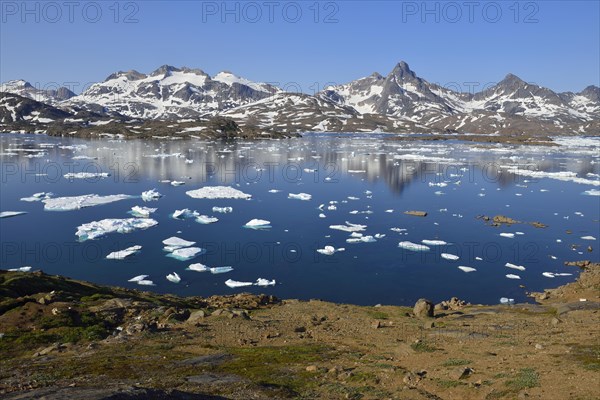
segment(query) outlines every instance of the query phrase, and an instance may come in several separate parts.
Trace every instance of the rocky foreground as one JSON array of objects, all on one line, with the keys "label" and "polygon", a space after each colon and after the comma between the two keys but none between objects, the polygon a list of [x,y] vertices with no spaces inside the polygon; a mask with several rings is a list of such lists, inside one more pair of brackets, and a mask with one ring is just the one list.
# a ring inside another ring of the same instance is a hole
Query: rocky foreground
[{"label": "rocky foreground", "polygon": [[533,295],[540,304],[492,306],[470,305],[455,298],[435,305],[421,299],[413,308],[390,306],[364,307],[315,301],[279,300],[271,296],[242,294],[207,298],[187,298],[100,286],[42,273],[0,272],[0,397],[7,399],[279,399],[291,398],[322,399],[597,399],[600,387],[600,264],[580,261],[572,266],[583,269],[577,282]]}]

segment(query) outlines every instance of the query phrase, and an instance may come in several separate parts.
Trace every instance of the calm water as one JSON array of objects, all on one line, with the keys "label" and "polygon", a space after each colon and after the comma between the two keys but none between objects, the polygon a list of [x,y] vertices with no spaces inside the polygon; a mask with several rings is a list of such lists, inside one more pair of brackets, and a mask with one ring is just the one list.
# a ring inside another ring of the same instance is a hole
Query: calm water
[{"label": "calm water", "polygon": [[[500,296],[526,302],[525,290],[538,290],[575,280],[577,269],[563,266],[565,260],[598,259],[600,197],[583,193],[595,189],[600,171],[599,141],[594,139],[566,143],[559,148],[505,148],[494,146],[475,146],[457,142],[393,142],[385,136],[335,135],[310,135],[298,140],[224,143],[200,140],[83,140],[42,136],[0,135],[1,184],[0,211],[27,211],[25,215],[0,220],[1,251],[0,268],[7,269],[25,266],[103,284],[143,288],[126,280],[144,273],[157,285],[145,289],[188,295],[230,294],[243,291],[262,292],[286,298],[314,298],[359,304],[410,304],[422,296],[438,302],[454,295],[475,303],[498,303]],[[57,197],[91,194],[125,194],[137,196],[152,187],[165,196],[147,204],[138,198],[72,211],[45,211],[42,203],[19,200],[39,192],[51,192]],[[159,222],[156,227],[125,234],[111,233],[97,240],[79,242],[75,233],[79,225],[107,218],[130,218],[129,210],[136,205],[159,208],[151,217]],[[195,242],[208,251],[192,261],[181,261],[167,257],[161,242],[172,235]],[[229,185],[253,196],[251,200],[211,200],[190,198],[185,191],[216,185]],[[346,222],[367,225],[364,235],[386,234],[374,243],[346,243],[350,233],[328,228]],[[541,221],[549,226],[542,230],[526,224],[494,228],[475,218],[479,215],[503,214],[522,221]],[[522,169],[552,172],[571,171],[584,183],[512,174],[504,167],[517,165]],[[220,219],[216,224],[201,225],[193,219],[175,220],[169,214],[184,207]],[[231,289],[224,284],[225,280],[255,281],[258,277],[277,280],[276,286]],[[444,240],[448,245],[432,246],[429,252],[414,252],[397,247],[400,241],[419,243],[423,240]],[[212,266],[233,266],[233,272],[216,275],[185,270],[189,264],[199,262]],[[124,260],[106,260],[107,253],[141,244],[142,252]],[[108,172],[109,178],[65,180],[64,173],[81,172]],[[242,225],[254,218],[272,221],[269,230],[244,229]],[[347,249],[329,257],[315,251],[326,245]],[[407,210],[424,210],[430,214],[425,219],[402,214]],[[288,199],[288,193],[311,193],[310,201]],[[212,206],[232,206],[232,214],[212,213]],[[183,279],[177,284],[167,281],[164,276],[176,271]],[[441,258],[441,252],[461,256],[456,262]],[[544,277],[541,272],[569,273],[573,276]],[[506,262],[524,266],[524,271],[506,268]],[[163,180],[185,181],[185,185],[174,187]],[[464,273],[457,266],[476,267],[476,272]],[[506,274],[518,274],[521,280],[507,279]],[[500,233],[518,233],[513,238],[501,237]],[[150,157],[180,153],[183,157]],[[327,210],[333,200],[337,210]],[[595,240],[581,239],[591,235]]]}]

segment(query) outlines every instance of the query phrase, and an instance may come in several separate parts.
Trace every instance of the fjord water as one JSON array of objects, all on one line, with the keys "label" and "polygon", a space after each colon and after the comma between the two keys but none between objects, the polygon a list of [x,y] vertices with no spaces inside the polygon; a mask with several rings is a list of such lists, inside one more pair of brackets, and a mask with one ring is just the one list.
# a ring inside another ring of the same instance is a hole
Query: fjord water
[{"label": "fjord water", "polygon": [[[500,297],[514,298],[517,302],[528,301],[525,292],[561,285],[577,278],[578,268],[564,266],[565,260],[598,259],[600,197],[586,194],[595,192],[600,171],[600,141],[592,138],[560,141],[561,147],[518,147],[457,142],[392,141],[388,135],[350,135],[310,134],[301,139],[250,142],[244,141],[226,142],[202,140],[87,140],[10,134],[0,136],[1,183],[0,211],[27,211],[25,215],[0,219],[1,269],[31,265],[34,269],[104,284],[143,288],[127,280],[143,273],[157,285],[143,289],[187,295],[231,294],[246,291],[271,294],[284,298],[318,299],[359,304],[411,304],[422,296],[438,302],[454,295],[474,303],[498,303]],[[159,208],[151,217],[159,222],[156,227],[125,234],[111,233],[99,239],[79,242],[75,233],[79,225],[107,218],[130,218],[129,210],[135,205]],[[121,194],[137,196],[155,187],[164,197],[146,204],[140,197],[73,211],[45,211],[42,203],[19,200],[40,192],[54,192],[54,197]],[[167,257],[161,241],[172,236],[195,242],[208,251],[190,262]],[[231,186],[253,196],[251,200],[193,199],[185,191],[216,185]],[[364,235],[386,234],[372,243],[347,243],[350,233],[328,228],[343,223],[366,224]],[[582,182],[512,174],[506,167],[517,165],[521,169],[550,172],[573,171]],[[523,222],[541,221],[549,227],[538,229],[527,223],[498,227],[488,226],[478,215],[505,215]],[[175,220],[169,215],[183,207],[220,220],[203,226],[193,219]],[[397,247],[400,241],[442,240],[448,243],[423,253]],[[228,279],[253,283],[257,278],[276,279],[276,286],[231,289],[223,283]],[[218,274],[185,270],[189,264],[200,262],[210,267],[233,266],[233,272]],[[140,244],[142,252],[124,260],[107,260],[106,254]],[[70,172],[108,172],[107,178],[67,179],[62,176]],[[269,220],[272,228],[261,230],[242,228],[253,218]],[[329,256],[316,252],[327,245],[346,249]],[[309,193],[313,198],[307,201],[288,198],[288,193]],[[176,271],[183,280],[176,285],[164,277]],[[427,211],[426,218],[404,215],[407,210]],[[233,207],[233,212],[224,214],[212,212],[212,207]],[[456,262],[440,257],[441,252],[461,256]],[[548,279],[542,272],[574,274]],[[524,272],[505,267],[506,262],[526,267]],[[475,272],[465,273],[458,266],[475,267]],[[175,187],[164,180],[182,181],[186,184]],[[520,280],[506,278],[507,273],[520,275]],[[520,232],[510,239],[499,234]],[[333,201],[336,209],[327,210]]]}]

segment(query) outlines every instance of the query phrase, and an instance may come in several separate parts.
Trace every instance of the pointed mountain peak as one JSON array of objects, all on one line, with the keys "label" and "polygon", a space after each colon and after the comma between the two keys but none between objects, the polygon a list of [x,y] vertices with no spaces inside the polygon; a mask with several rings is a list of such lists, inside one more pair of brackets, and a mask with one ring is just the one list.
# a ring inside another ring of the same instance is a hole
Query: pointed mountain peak
[{"label": "pointed mountain peak", "polygon": [[2,88],[10,88],[14,90],[19,88],[24,89],[29,88],[33,88],[33,86],[28,82],[22,79],[18,79],[20,80],[12,80],[2,83]]},{"label": "pointed mountain peak", "polygon": [[395,67],[392,71],[390,75],[392,75],[401,78],[416,78],[416,74],[412,71],[407,63],[403,61],[400,61]]},{"label": "pointed mountain peak", "polygon": [[523,84],[527,84],[527,83],[517,76],[511,73],[510,73],[505,76],[505,77],[500,83]]},{"label": "pointed mountain peak", "polygon": [[165,64],[154,71],[149,75],[153,76],[157,76],[159,75],[168,76],[173,72],[177,72],[181,71],[181,70],[173,66],[167,65]]},{"label": "pointed mountain peak", "polygon": [[380,73],[376,72],[372,73],[369,77],[369,78],[373,78],[379,80],[384,78]]}]

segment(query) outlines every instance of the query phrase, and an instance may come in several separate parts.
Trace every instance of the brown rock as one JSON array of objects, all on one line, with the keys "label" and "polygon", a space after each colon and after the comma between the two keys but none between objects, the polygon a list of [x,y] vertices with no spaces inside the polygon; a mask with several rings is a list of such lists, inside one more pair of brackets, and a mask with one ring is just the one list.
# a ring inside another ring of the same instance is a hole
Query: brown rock
[{"label": "brown rock", "polygon": [[416,317],[421,318],[430,318],[434,316],[434,306],[432,302],[426,299],[420,298],[416,303],[413,309],[413,313]]},{"label": "brown rock", "polygon": [[426,217],[427,216],[427,212],[421,211],[405,211],[404,214],[414,216],[422,217]]}]

